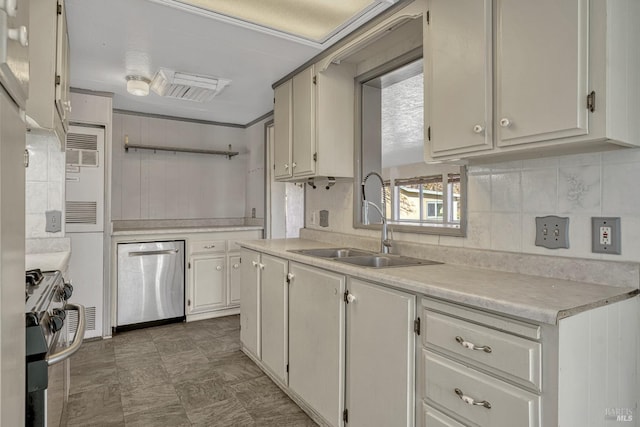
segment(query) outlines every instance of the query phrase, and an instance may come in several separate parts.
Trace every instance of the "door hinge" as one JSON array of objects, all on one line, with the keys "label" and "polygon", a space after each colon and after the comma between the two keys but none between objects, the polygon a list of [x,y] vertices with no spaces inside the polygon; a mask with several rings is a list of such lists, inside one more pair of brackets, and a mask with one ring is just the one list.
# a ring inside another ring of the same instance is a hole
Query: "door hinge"
[{"label": "door hinge", "polygon": [[421,320],[419,317],[415,320],[414,321],[414,332],[418,335],[420,335],[421,327]]},{"label": "door hinge", "polygon": [[56,85],[60,85],[61,83],[61,77],[60,75],[56,75],[55,78],[55,83]]},{"label": "door hinge", "polygon": [[190,299],[188,299],[187,304],[189,306],[191,306],[191,302]]},{"label": "door hinge", "polygon": [[317,162],[318,156],[317,152],[316,151],[313,155],[313,161],[316,162]]},{"label": "door hinge", "polygon": [[287,364],[286,367],[286,371],[288,374],[289,370],[289,364]]},{"label": "door hinge", "polygon": [[428,141],[431,141],[431,127],[429,126],[427,130],[427,137]]},{"label": "door hinge", "polygon": [[346,423],[348,423],[348,409],[344,409],[343,414],[343,421]]},{"label": "door hinge", "polygon": [[289,276],[287,275],[286,279],[286,283],[289,284],[291,284],[291,280]]},{"label": "door hinge", "polygon": [[349,292],[347,289],[344,293],[343,298],[344,302],[348,304],[349,303],[348,294],[349,296]]},{"label": "door hinge", "polygon": [[427,10],[426,15],[426,20],[428,26],[430,23],[430,12],[431,11]]},{"label": "door hinge", "polygon": [[25,168],[28,168],[29,166],[29,152],[26,148],[25,150],[24,155],[24,164]]},{"label": "door hinge", "polygon": [[192,268],[191,267],[191,263],[189,261],[188,263],[188,269]]},{"label": "door hinge", "polygon": [[275,104],[276,100],[275,96],[273,99],[273,103]]},{"label": "door hinge", "polygon": [[62,4],[58,3],[57,6],[57,14],[60,15],[62,14]]},{"label": "door hinge", "polygon": [[317,76],[313,76],[313,84],[316,85],[317,85]]},{"label": "door hinge", "polygon": [[592,91],[591,93],[587,95],[587,109],[591,112],[593,113],[595,110],[596,99],[596,95],[595,91]]},{"label": "door hinge", "polygon": [[274,162],[273,167],[273,169],[276,170],[276,165]]}]

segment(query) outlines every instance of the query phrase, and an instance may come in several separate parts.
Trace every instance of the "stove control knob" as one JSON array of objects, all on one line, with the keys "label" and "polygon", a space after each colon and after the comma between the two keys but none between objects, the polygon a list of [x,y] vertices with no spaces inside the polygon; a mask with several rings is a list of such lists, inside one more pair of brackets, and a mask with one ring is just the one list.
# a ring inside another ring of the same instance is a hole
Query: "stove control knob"
[{"label": "stove control knob", "polygon": [[67,283],[65,283],[61,291],[61,297],[66,301],[67,299],[68,301],[71,296],[73,292],[73,287],[71,284]]},{"label": "stove control knob", "polygon": [[63,320],[66,318],[66,311],[62,309],[56,308],[54,309],[53,310],[53,315],[59,317]]},{"label": "stove control knob", "polygon": [[63,318],[57,315],[53,315],[50,319],[50,328],[53,333],[55,333],[61,330],[63,326],[64,322]]}]

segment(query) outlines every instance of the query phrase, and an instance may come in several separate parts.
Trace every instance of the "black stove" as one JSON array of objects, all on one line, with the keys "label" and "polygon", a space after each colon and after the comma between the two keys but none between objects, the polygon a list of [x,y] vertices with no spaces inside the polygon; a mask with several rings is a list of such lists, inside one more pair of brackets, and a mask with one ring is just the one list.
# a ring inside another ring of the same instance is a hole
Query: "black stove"
[{"label": "black stove", "polygon": [[44,426],[46,417],[46,396],[45,391],[48,386],[48,368],[51,363],[50,358],[56,349],[66,316],[65,306],[72,293],[72,285],[64,283],[62,275],[59,271],[53,271],[43,272],[39,270],[30,270],[26,272],[25,287],[26,352],[26,426]]}]

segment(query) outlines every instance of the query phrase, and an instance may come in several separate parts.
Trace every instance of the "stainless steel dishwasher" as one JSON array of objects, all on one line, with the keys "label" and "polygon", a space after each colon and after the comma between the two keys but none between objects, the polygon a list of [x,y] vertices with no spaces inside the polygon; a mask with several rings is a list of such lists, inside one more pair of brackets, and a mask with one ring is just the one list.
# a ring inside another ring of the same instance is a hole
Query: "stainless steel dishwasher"
[{"label": "stainless steel dishwasher", "polygon": [[118,244],[117,253],[117,329],[127,329],[132,326],[140,326],[183,319],[185,315],[184,300],[185,289],[184,256],[184,241],[163,241],[155,242]]}]

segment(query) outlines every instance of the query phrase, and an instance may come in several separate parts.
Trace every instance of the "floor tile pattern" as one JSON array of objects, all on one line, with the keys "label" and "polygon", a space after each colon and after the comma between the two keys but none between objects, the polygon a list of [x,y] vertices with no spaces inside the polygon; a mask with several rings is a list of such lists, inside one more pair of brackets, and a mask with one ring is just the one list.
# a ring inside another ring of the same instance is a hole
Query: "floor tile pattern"
[{"label": "floor tile pattern", "polygon": [[228,426],[301,427],[317,425],[294,403],[246,356],[240,351],[239,330],[239,315],[221,318],[162,326],[115,334],[112,339],[88,342],[71,358],[71,390],[63,425],[70,427],[104,426],[175,427],[181,426],[224,427]]}]

